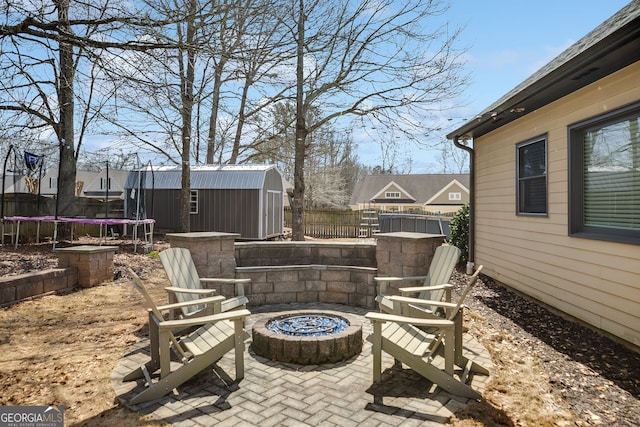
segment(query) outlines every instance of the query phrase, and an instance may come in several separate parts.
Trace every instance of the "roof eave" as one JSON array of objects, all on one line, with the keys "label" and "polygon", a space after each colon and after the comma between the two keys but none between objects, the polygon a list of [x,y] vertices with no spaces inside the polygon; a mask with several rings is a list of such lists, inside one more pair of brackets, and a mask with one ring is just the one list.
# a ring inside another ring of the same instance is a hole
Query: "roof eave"
[{"label": "roof eave", "polygon": [[570,59],[558,65],[544,74],[530,78],[531,83],[523,82],[521,89],[516,88],[474,118],[447,135],[447,139],[461,138],[466,139],[475,139],[542,107],[629,65],[640,60],[640,17],[634,19]]}]

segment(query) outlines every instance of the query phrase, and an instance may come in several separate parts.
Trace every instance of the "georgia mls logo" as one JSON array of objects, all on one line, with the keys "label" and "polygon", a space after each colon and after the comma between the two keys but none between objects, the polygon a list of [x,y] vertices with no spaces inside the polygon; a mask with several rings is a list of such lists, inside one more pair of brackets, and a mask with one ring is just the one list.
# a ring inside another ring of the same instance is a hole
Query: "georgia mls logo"
[{"label": "georgia mls logo", "polygon": [[64,427],[64,406],[5,406],[0,408],[0,427]]}]

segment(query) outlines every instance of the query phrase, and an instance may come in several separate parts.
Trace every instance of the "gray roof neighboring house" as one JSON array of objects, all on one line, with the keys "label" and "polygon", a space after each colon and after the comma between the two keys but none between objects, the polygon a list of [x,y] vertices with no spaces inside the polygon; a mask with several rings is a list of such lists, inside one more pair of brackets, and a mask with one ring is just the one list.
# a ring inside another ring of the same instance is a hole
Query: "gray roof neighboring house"
[{"label": "gray roof neighboring house", "polygon": [[447,135],[447,139],[460,138],[477,138],[507,124],[512,121],[560,98],[640,60],[640,0],[634,0],[621,10],[567,49],[520,84],[481,112],[474,118]]},{"label": "gray roof neighboring house", "polygon": [[349,204],[354,205],[360,203],[369,203],[382,200],[384,196],[380,196],[383,191],[391,185],[397,186],[406,197],[399,200],[388,199],[388,202],[397,203],[402,203],[425,204],[431,200],[443,190],[457,181],[461,185],[467,189],[469,188],[469,174],[403,174],[401,175],[368,175],[363,180],[358,182],[355,187]]}]

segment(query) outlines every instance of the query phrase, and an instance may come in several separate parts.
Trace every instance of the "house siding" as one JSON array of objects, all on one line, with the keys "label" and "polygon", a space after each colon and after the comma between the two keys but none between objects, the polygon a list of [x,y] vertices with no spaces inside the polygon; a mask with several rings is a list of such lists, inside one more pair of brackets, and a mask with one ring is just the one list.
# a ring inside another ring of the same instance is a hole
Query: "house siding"
[{"label": "house siding", "polygon": [[[455,184],[445,189],[441,195],[431,200],[430,205],[435,205],[433,206],[441,205],[445,206],[450,205],[455,205],[458,209],[460,205],[465,204],[469,202],[469,195],[468,190],[462,188],[460,185]],[[449,200],[449,193],[461,193],[461,200]]]},{"label": "house siding", "polygon": [[[475,198],[476,204],[476,264],[484,264],[486,273],[494,279],[635,345],[640,345],[640,246],[576,238],[568,236],[568,153],[567,127],[572,124],[607,112],[640,100],[640,63],[636,63],[475,140],[476,164]],[[516,215],[516,144],[542,135],[547,136],[548,215],[543,217]]]}]

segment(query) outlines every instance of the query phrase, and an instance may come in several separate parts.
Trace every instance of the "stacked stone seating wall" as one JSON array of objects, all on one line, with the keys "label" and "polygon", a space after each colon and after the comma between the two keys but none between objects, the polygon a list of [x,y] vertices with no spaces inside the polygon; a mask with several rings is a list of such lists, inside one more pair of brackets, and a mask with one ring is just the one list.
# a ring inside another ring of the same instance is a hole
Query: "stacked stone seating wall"
[{"label": "stacked stone seating wall", "polygon": [[54,293],[58,293],[70,290],[78,285],[78,269],[74,267],[62,268],[47,269],[42,271],[0,278],[0,306],[8,306],[16,303],[25,300]]}]

